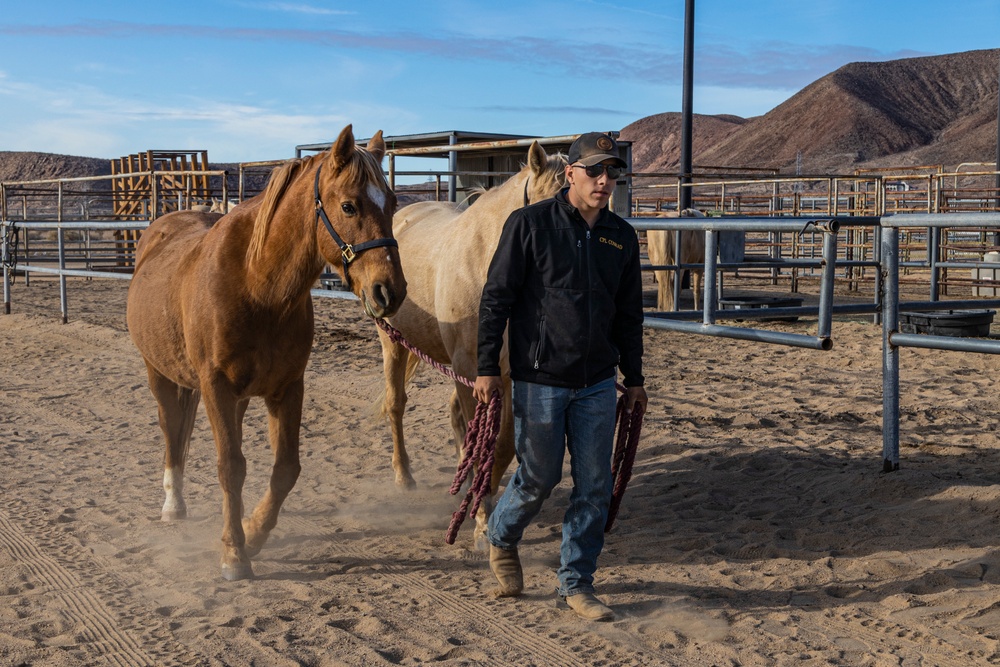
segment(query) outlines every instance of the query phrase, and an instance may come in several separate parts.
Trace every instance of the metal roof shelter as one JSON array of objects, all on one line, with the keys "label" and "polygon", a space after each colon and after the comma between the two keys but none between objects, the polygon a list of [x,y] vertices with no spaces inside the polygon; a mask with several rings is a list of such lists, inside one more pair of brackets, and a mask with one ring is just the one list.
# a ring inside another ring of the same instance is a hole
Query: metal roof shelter
[{"label": "metal roof shelter", "polygon": [[[566,153],[579,134],[545,137],[537,136],[461,131],[454,130],[437,132],[383,137],[387,147],[389,182],[394,188],[396,175],[438,176],[448,175],[448,201],[458,201],[458,193],[479,187],[490,188],[500,184],[519,170],[524,163],[531,143],[537,140],[550,153],[556,151]],[[619,215],[628,216],[631,208],[631,169],[632,163],[631,142],[619,142],[620,151],[628,166],[627,173],[617,184],[613,198],[614,209]],[[397,156],[448,159],[448,171],[397,171],[394,160]],[[332,142],[296,145],[296,157],[301,157],[304,151],[323,151],[331,147]],[[357,141],[362,145],[368,144],[366,139]],[[617,138],[619,133],[614,131],[608,133]]]}]

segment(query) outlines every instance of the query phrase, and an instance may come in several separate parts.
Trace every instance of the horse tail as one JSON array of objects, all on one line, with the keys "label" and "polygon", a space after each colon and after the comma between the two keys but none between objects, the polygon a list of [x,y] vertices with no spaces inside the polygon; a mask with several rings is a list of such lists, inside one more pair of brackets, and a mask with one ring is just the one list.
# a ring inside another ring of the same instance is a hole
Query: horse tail
[{"label": "horse tail", "polygon": [[421,362],[420,358],[410,352],[407,359],[406,371],[404,377],[404,386],[408,386],[413,377],[415,377]]}]

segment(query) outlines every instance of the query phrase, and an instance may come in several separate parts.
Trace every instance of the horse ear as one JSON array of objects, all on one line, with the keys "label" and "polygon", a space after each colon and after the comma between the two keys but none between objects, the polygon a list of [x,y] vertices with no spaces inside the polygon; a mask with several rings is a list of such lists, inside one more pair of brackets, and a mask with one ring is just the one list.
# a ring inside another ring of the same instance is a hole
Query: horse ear
[{"label": "horse ear", "polygon": [[378,130],[372,138],[368,141],[366,149],[373,155],[380,164],[385,154],[386,147],[383,139],[382,130]]},{"label": "horse ear", "polygon": [[335,172],[350,162],[355,147],[355,143],[353,133],[353,128],[350,123],[341,132],[338,138],[331,148],[329,159]]},{"label": "horse ear", "polygon": [[528,164],[532,172],[537,175],[541,174],[545,170],[548,157],[544,149],[537,141],[533,141],[529,149]]}]

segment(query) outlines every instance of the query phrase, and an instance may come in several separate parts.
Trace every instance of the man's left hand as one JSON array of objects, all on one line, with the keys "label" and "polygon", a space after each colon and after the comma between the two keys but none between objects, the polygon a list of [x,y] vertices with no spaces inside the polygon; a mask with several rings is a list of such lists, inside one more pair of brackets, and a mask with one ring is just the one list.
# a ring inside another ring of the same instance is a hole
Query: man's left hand
[{"label": "man's left hand", "polygon": [[648,400],[647,395],[643,386],[626,387],[626,413],[631,414],[637,403],[640,407],[643,414],[646,409]]}]

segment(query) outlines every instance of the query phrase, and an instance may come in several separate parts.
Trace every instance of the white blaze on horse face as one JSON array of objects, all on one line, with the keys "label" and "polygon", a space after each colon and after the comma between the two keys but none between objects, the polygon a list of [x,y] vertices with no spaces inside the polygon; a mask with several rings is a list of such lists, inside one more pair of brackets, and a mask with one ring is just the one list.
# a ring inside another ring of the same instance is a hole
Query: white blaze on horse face
[{"label": "white blaze on horse face", "polygon": [[385,210],[387,199],[385,193],[374,184],[369,183],[367,187],[366,192],[370,200],[381,210]]}]

